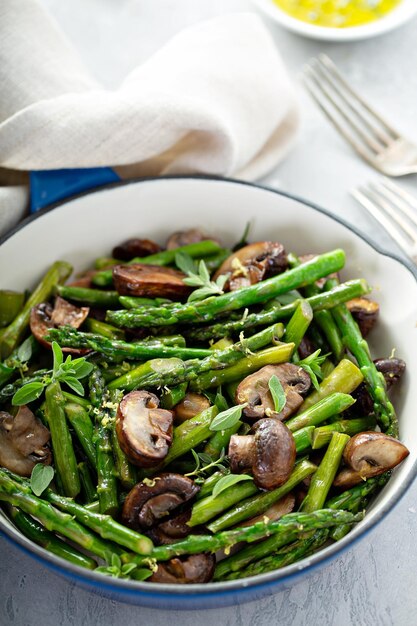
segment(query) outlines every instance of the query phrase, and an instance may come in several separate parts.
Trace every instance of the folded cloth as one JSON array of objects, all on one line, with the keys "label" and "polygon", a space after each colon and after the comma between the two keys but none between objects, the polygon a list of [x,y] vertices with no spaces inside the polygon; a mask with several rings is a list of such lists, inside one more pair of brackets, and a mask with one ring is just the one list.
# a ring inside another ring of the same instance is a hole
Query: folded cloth
[{"label": "folded cloth", "polygon": [[[123,178],[163,174],[196,173],[223,175],[254,179],[266,174],[285,155],[293,140],[298,123],[294,92],[281,59],[265,27],[256,15],[248,13],[225,15],[196,25],[178,34],[158,52],[128,75],[117,90],[102,89],[83,65],[76,51],[36,0],[1,0],[0,9],[0,167],[25,171],[110,166]],[[0,204],[6,194],[0,194]]]}]

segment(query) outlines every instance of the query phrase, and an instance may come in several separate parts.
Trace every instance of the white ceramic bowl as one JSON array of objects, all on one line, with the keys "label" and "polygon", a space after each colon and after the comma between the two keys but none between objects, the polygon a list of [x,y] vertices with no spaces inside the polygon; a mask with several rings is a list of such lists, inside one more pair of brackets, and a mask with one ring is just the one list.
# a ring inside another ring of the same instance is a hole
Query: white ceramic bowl
[{"label": "white ceramic bowl", "polygon": [[107,255],[116,243],[134,235],[164,241],[173,230],[196,226],[230,244],[238,239],[247,221],[252,221],[250,238],[254,240],[269,239],[282,241],[288,251],[318,253],[341,247],[347,252],[347,263],[342,278],[366,277],[375,288],[373,295],[381,304],[381,320],[372,334],[373,355],[378,356],[390,355],[395,347],[397,356],[406,359],[408,369],[396,405],[400,419],[401,438],[410,450],[410,455],[396,471],[362,522],[345,538],[311,557],[275,572],[243,580],[192,586],[160,585],[115,579],[82,569],[65,562],[32,543],[17,532],[5,516],[0,514],[0,530],[33,556],[79,583],[118,599],[161,608],[200,608],[251,600],[263,594],[271,593],[277,585],[322,564],[361,537],[386,515],[408,487],[415,474],[417,454],[417,421],[414,414],[417,401],[416,373],[417,369],[417,285],[415,276],[409,267],[379,250],[354,230],[324,211],[303,201],[272,190],[241,182],[206,178],[177,178],[146,180],[118,185],[81,196],[30,218],[0,244],[0,266],[2,270],[1,288],[23,289],[33,286],[54,260],[64,259],[73,263],[76,270],[84,269],[98,256]]},{"label": "white ceramic bowl", "polygon": [[296,33],[310,38],[337,42],[359,40],[368,38],[383,34],[400,26],[412,18],[417,12],[417,0],[404,0],[394,9],[382,18],[360,26],[341,28],[336,28],[316,26],[292,17],[278,6],[273,0],[252,0],[255,5],[265,14],[280,25]]}]

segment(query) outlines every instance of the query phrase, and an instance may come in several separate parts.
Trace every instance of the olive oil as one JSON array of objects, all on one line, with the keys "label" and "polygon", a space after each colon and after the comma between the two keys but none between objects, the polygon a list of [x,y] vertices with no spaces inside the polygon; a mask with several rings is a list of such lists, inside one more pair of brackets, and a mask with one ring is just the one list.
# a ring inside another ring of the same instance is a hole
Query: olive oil
[{"label": "olive oil", "polygon": [[298,19],[318,26],[342,28],[362,25],[380,18],[387,14],[400,4],[401,0],[274,0],[275,4],[291,16]]}]

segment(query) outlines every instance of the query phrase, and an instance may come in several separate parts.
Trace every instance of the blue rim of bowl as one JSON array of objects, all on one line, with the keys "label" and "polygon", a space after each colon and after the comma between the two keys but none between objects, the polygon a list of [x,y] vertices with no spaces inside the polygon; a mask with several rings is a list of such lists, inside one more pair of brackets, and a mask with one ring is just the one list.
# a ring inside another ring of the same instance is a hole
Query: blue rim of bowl
[{"label": "blue rim of bowl", "polygon": [[[0,532],[12,543],[39,562],[62,574],[85,585],[125,596],[126,601],[134,594],[137,601],[139,595],[151,599],[182,599],[186,608],[187,600],[190,602],[230,595],[236,596],[250,591],[248,600],[252,599],[255,592],[267,593],[268,589],[314,571],[320,566],[326,564],[355,544],[379,524],[393,509],[400,501],[413,482],[417,467],[417,460],[410,469],[405,479],[397,491],[370,521],[367,517],[347,535],[339,541],[311,556],[296,563],[262,575],[230,581],[216,582],[208,584],[182,585],[171,585],[165,584],[151,585],[145,582],[117,579],[109,577],[67,562],[28,540],[16,529],[5,526],[0,516]],[[410,262],[382,249],[366,235],[343,219],[317,205],[298,196],[263,185],[231,178],[208,175],[171,175],[158,177],[147,177],[112,183],[96,189],[83,192],[53,204],[26,218],[0,239],[0,245],[35,220],[39,219],[51,211],[79,198],[95,193],[99,193],[123,186],[172,180],[200,180],[227,183],[254,188],[296,201],[325,215],[345,227],[364,241],[379,254],[393,259],[405,267],[412,275],[417,283],[417,268]]]}]

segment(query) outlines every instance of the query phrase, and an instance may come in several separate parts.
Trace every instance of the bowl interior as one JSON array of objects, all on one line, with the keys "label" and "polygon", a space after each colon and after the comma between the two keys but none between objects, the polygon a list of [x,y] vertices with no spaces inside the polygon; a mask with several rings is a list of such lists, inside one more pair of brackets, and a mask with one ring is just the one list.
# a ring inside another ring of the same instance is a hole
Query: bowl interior
[{"label": "bowl interior", "polygon": [[417,13],[417,3],[413,0],[403,0],[398,6],[381,18],[360,26],[341,28],[335,28],[318,26],[302,21],[291,16],[282,9],[272,0],[252,0],[255,5],[265,14],[278,23],[288,29],[299,34],[315,39],[331,41],[341,41],[358,40],[379,35],[389,31],[403,24]]},{"label": "bowl interior", "polygon": [[[370,527],[390,509],[411,481],[417,455],[417,422],[414,418],[417,395],[416,384],[412,385],[412,373],[417,371],[417,284],[413,273],[399,261],[380,252],[341,222],[301,201],[270,190],[239,182],[200,178],[171,178],[147,180],[118,186],[82,196],[36,217],[5,240],[0,247],[0,265],[2,272],[2,288],[21,289],[33,286],[54,260],[63,259],[73,263],[75,271],[85,269],[97,256],[108,255],[115,244],[131,236],[148,237],[162,242],[175,230],[191,227],[198,227],[229,245],[239,239],[247,222],[251,222],[250,241],[269,239],[283,242],[287,250],[299,253],[318,253],[337,248],[344,248],[348,260],[341,279],[365,277],[374,288],[372,296],[381,304],[380,323],[372,334],[371,345],[374,357],[389,356],[393,351],[407,362],[407,373],[396,401],[400,422],[401,438],[411,451],[410,456],[397,470],[363,522],[341,541],[324,551],[325,556],[332,555]],[[320,562],[322,553],[309,560],[257,578],[267,582],[284,578],[308,565]],[[210,585],[196,585],[193,592],[178,585],[167,586],[167,593],[187,594],[198,591],[207,594],[216,587],[241,587],[240,581]],[[0,525],[12,532],[10,523],[0,515]],[[83,577],[97,580],[98,574],[86,572]],[[114,585],[129,587],[128,581],[113,581]],[[135,584],[137,588],[146,589],[146,584]]]}]

